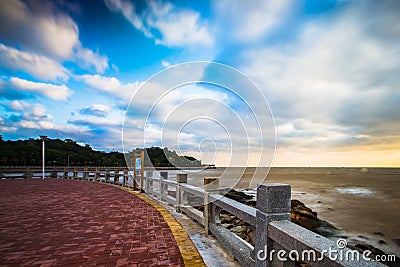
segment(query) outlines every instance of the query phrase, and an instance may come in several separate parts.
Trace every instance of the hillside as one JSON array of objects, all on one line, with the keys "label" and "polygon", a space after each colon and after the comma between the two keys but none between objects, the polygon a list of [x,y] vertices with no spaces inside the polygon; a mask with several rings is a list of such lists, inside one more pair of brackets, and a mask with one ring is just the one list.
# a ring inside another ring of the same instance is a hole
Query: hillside
[{"label": "hillside", "polygon": [[[46,142],[46,165],[50,166],[54,165],[61,166],[125,166],[125,156],[128,160],[128,162],[132,162],[134,152],[139,152],[142,150],[137,147],[134,151],[124,154],[120,152],[106,152],[93,150],[89,144],[82,146],[75,141],[68,139],[63,140],[57,139],[48,139]],[[42,140],[33,138],[27,140],[7,141],[0,139],[0,166],[38,166],[42,164]],[[175,151],[171,151],[166,148],[154,147],[146,148],[147,154],[153,166],[160,167],[196,167],[201,166],[201,162],[193,157],[187,156],[179,156]],[[145,162],[145,166],[150,166],[148,159]]]}]

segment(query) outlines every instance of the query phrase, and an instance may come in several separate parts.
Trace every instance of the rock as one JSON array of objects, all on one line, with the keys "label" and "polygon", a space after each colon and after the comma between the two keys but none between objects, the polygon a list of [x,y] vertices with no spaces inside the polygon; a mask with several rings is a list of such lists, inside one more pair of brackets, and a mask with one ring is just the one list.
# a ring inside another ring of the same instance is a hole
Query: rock
[{"label": "rock", "polygon": [[379,244],[388,244],[383,240],[379,240]]},{"label": "rock", "polygon": [[[365,243],[358,243],[353,246],[354,245],[348,245],[347,247],[354,250],[358,250],[361,254],[362,253],[367,250],[371,251],[370,258],[375,259],[377,255],[388,255],[388,254],[377,248],[369,244]],[[389,262],[381,262],[391,267],[392,266],[399,266],[398,263],[400,260],[400,258],[396,256],[395,261]]]},{"label": "rock", "polygon": [[310,265],[304,262],[300,261],[296,261],[295,263],[295,267],[312,267]]},{"label": "rock", "polygon": [[243,230],[242,226],[236,226],[234,227],[233,227],[229,230],[232,232],[238,235],[239,235],[241,234]]},{"label": "rock", "polygon": [[228,229],[229,229],[233,227],[233,225],[228,223],[221,223],[221,227],[222,226]]},{"label": "rock", "polygon": [[234,216],[230,215],[229,215],[226,213],[220,213],[220,219],[221,223],[231,223],[234,218]]},{"label": "rock", "polygon": [[362,239],[369,240],[369,238],[363,235],[358,235],[357,237]]},{"label": "rock", "polygon": [[254,232],[252,232],[249,234],[250,240],[248,242],[253,245],[255,244],[255,237]]},{"label": "rock", "polygon": [[301,226],[310,230],[314,229],[318,227],[319,227],[319,221],[312,217],[307,214],[297,212],[293,212],[292,214],[291,212],[291,221]]},{"label": "rock", "polygon": [[381,232],[373,232],[374,235],[382,236],[386,236]]},{"label": "rock", "polygon": [[392,239],[393,242],[400,247],[400,239]]},{"label": "rock", "polygon": [[387,254],[385,253],[381,250],[369,244],[365,243],[358,243],[353,247],[360,249],[362,251],[368,250],[372,252],[372,254],[371,256],[375,257],[377,255],[383,255]]},{"label": "rock", "polygon": [[333,225],[328,222],[319,219],[316,212],[314,212],[303,203],[301,201],[293,199],[291,202],[291,221],[303,227],[321,235],[325,237],[333,236],[338,233],[338,229]]},{"label": "rock", "polygon": [[[317,218],[317,213],[313,211],[300,201],[295,199],[291,200],[291,221],[305,228],[313,231],[326,237],[336,234],[337,228],[331,224],[327,222],[321,220]],[[244,193],[233,189],[224,189],[220,192],[227,197],[234,200],[247,205],[255,207],[256,203],[253,196]],[[231,223],[236,226],[240,225],[244,225],[244,222],[234,217],[230,220],[226,217],[222,218],[220,215],[221,223]]]},{"label": "rock", "polygon": [[203,199],[197,196],[196,196],[189,194],[187,198],[189,205],[191,205],[191,206],[196,208],[200,210],[203,210],[204,208],[204,203]]},{"label": "rock", "polygon": [[304,205],[305,204],[298,200],[291,200],[291,221],[301,226],[310,230],[314,229],[320,226],[321,226],[320,221],[317,217],[317,213],[312,211],[312,210]]},{"label": "rock", "polygon": [[255,203],[254,197],[243,192],[232,189],[223,189],[219,191],[221,192],[220,193],[224,195],[224,196],[239,202],[245,204],[255,207],[256,201]]}]

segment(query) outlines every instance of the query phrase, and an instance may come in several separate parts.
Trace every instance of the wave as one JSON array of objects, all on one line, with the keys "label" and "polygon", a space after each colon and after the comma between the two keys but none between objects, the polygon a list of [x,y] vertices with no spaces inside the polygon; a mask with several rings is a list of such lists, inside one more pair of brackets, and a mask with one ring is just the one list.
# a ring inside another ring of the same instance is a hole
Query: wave
[{"label": "wave", "polygon": [[370,196],[374,195],[375,192],[369,189],[360,187],[346,187],[348,188],[342,187],[336,187],[336,190],[343,194],[347,194],[365,196]]}]

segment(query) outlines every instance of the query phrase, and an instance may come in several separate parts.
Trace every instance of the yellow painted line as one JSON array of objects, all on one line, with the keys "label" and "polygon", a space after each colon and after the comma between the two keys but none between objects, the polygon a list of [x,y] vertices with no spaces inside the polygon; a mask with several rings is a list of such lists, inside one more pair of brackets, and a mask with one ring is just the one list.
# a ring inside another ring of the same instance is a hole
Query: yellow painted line
[{"label": "yellow painted line", "polygon": [[175,240],[179,248],[185,266],[206,266],[201,256],[190,238],[180,223],[163,207],[154,201],[139,193],[119,186],[105,183],[104,184],[110,185],[128,192],[134,195],[143,200],[155,208],[161,214],[171,230],[173,234]]}]

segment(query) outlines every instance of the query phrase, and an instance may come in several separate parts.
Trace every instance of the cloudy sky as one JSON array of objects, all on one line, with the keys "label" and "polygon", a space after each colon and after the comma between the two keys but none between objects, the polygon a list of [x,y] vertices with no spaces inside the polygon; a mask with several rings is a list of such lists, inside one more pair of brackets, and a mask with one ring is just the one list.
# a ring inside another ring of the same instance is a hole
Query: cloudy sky
[{"label": "cloudy sky", "polygon": [[[194,61],[213,61],[231,66],[252,79],[268,102],[276,124],[276,148],[273,166],[400,166],[400,10],[400,1],[337,0],[219,1],[139,1],[120,0],[85,1],[3,0],[0,6],[0,132],[5,140],[36,138],[43,133],[51,138],[73,139],[101,150],[130,150],[122,145],[122,131],[127,112],[131,112],[130,122],[141,130],[140,106],[149,99],[136,99],[127,111],[132,97],[140,91],[147,80],[155,74],[177,64]],[[236,127],[226,128],[229,123],[223,121],[238,118],[243,122],[256,111],[247,109],[245,103],[254,101],[244,89],[239,95],[218,86],[191,84],[171,91],[160,99],[149,119],[147,145],[160,145],[154,136],[165,135],[167,146],[175,148],[174,138],[167,139],[172,126],[179,128],[179,147],[182,152],[202,156],[203,161],[226,165],[232,152],[232,139],[239,152],[261,144],[247,137],[240,143],[240,136],[257,135],[257,125],[250,123],[240,130]],[[212,110],[213,120],[190,120],[203,115],[194,111],[192,117],[183,115],[192,114],[187,106],[179,112],[179,108],[190,99],[192,110]],[[268,161],[256,161],[257,154],[249,154],[249,165],[270,165]],[[218,146],[216,158],[200,154],[202,146],[204,150]],[[132,137],[128,146],[143,146],[143,141]],[[175,125],[177,116],[187,124]],[[163,129],[167,120],[170,126]]]}]

